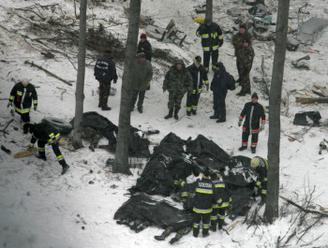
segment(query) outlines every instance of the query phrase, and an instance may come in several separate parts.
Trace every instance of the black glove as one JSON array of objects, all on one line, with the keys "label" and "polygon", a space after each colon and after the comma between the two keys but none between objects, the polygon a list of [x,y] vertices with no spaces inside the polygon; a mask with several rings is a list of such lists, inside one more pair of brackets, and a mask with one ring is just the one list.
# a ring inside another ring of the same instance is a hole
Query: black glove
[{"label": "black glove", "polygon": [[117,79],[114,79],[113,83],[114,82],[115,85],[117,83]]}]

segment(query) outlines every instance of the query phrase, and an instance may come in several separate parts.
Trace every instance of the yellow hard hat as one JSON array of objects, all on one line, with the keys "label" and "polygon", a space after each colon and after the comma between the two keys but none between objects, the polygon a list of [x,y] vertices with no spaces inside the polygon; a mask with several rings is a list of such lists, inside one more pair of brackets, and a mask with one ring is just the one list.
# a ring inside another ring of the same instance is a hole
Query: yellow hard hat
[{"label": "yellow hard hat", "polygon": [[260,164],[260,158],[259,157],[255,157],[251,159],[251,165],[250,163],[251,167],[251,168],[256,169]]},{"label": "yellow hard hat", "polygon": [[202,24],[205,22],[205,18],[201,16],[197,16],[193,18],[193,20],[195,23]]}]

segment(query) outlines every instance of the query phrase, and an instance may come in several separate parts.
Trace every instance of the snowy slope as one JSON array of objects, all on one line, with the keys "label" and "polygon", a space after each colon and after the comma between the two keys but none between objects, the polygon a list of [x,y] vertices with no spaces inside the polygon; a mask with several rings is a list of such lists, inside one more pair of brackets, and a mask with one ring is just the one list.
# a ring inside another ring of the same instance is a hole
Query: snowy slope
[{"label": "snowy slope", "polygon": [[[70,247],[74,248],[133,247],[168,247],[169,243],[155,241],[153,237],[163,231],[156,228],[149,228],[137,234],[126,227],[117,225],[113,219],[113,215],[120,205],[129,198],[126,190],[134,184],[141,169],[133,169],[134,176],[130,177],[114,175],[105,166],[106,160],[113,155],[99,149],[92,153],[87,147],[76,152],[62,149],[71,169],[65,176],[59,176],[60,166],[55,162],[53,154],[49,150],[47,162],[39,161],[32,157],[20,160],[15,160],[0,150],[0,246],[14,248]],[[73,2],[61,0],[56,1],[46,0],[41,1],[1,0],[0,5],[0,41],[1,57],[11,63],[0,62],[0,98],[7,98],[13,83],[12,78],[30,77],[38,89],[40,100],[38,112],[32,112],[32,119],[37,121],[46,116],[55,116],[68,120],[74,116],[74,89],[47,75],[24,64],[25,59],[31,60],[68,80],[75,80],[76,72],[69,61],[63,56],[59,56],[55,60],[46,60],[17,33],[6,31],[2,26],[8,29],[15,27],[15,20],[7,21],[9,9],[28,6],[36,2],[44,4],[59,3],[68,14],[74,16]],[[168,69],[154,63],[158,73],[146,97],[143,116],[136,112],[132,112],[132,124],[144,130],[154,128],[162,130],[160,135],[151,137],[152,142],[157,143],[171,130],[183,138],[194,137],[203,133],[232,154],[251,156],[249,150],[239,154],[237,149],[240,145],[241,131],[237,125],[238,116],[248,97],[237,98],[234,92],[229,92],[227,100],[227,122],[220,125],[207,118],[212,112],[211,93],[204,92],[197,117],[188,117],[181,111],[181,120],[177,122],[173,120],[164,121],[163,117],[167,111],[167,94],[162,93],[162,84],[164,72]],[[315,203],[328,207],[328,185],[327,154],[318,155],[318,145],[322,138],[327,137],[327,128],[312,128],[304,137],[302,142],[290,142],[286,136],[282,135],[281,146],[281,194],[293,198],[296,191],[302,200],[307,185],[316,186]],[[277,220],[272,226],[261,226],[256,230],[245,225],[240,225],[233,229],[229,236],[225,233],[216,233],[205,239],[195,239],[189,235],[177,243],[176,247],[274,247],[278,236],[282,236],[287,232],[289,216]],[[201,53],[200,43],[194,34],[197,27],[191,20],[192,7],[202,1],[196,0],[165,1],[143,0],[142,14],[153,16],[156,21],[165,26],[171,18],[175,18],[178,26],[183,28],[192,42],[191,46],[183,50],[171,44],[164,44],[151,40],[154,46],[168,48],[190,60],[196,55]],[[292,68],[290,63],[293,59],[305,56],[303,52],[287,53],[285,84],[285,90],[302,89],[314,83],[326,85],[328,70],[326,65],[328,52],[328,30],[314,46],[320,53],[311,54],[311,71],[299,71]],[[85,111],[96,110],[117,124],[121,81],[116,86],[119,93],[108,101],[114,110],[102,113],[97,107],[98,99],[96,93],[98,85],[93,76],[93,69],[91,65],[86,71]],[[123,13],[123,6],[119,3],[112,3],[107,10],[94,6],[88,11],[105,18],[113,16],[118,20],[125,22],[122,26],[109,28],[123,39],[126,35],[126,19]],[[298,131],[302,129],[292,125],[293,114],[301,110],[319,110],[325,120],[328,115],[327,105],[311,105],[306,107],[296,104],[292,95],[289,116],[282,116],[282,133]],[[29,143],[29,137],[12,128],[21,126],[16,115],[15,123],[9,128],[11,134],[6,137],[0,136],[1,143],[16,153]],[[252,76],[258,75],[262,54],[268,57],[268,65],[273,60],[271,43],[254,42],[256,54]],[[223,26],[232,26],[232,21],[225,13],[227,8],[235,5],[234,1],[220,0],[214,3],[223,7],[214,14],[214,18]],[[232,56],[234,48],[226,41],[220,53],[220,58],[230,72],[236,75],[235,62]],[[310,10],[313,15],[324,17],[328,7],[325,1],[313,0]],[[258,150],[258,155],[266,156],[267,150],[266,144],[268,132],[267,128],[261,135]],[[313,230],[304,240],[310,240],[322,233],[327,232],[326,221]],[[0,121],[2,125],[11,117],[6,108],[6,101],[0,101]],[[318,247],[327,247],[328,235],[324,234],[315,244]],[[291,10],[293,14],[304,1],[293,0]],[[60,95],[64,88],[66,92],[61,100]],[[122,68],[120,64],[119,74],[122,75]],[[261,101],[265,106],[269,102]],[[290,23],[295,26],[295,19]]]}]

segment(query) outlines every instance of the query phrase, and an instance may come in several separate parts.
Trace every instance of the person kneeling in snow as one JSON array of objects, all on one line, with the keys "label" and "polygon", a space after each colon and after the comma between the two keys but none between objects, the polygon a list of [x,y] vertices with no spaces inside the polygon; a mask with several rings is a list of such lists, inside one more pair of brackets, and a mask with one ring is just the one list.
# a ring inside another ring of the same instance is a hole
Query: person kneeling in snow
[{"label": "person kneeling in snow", "polygon": [[30,149],[34,147],[34,145],[38,140],[38,150],[39,154],[38,158],[43,159],[41,160],[46,160],[45,147],[46,144],[51,145],[54,152],[59,163],[62,167],[62,175],[65,174],[69,167],[66,162],[59,148],[59,140],[61,137],[59,132],[45,123],[39,123],[37,124],[26,124],[24,125],[24,129],[28,130],[32,135],[31,143],[29,146]]},{"label": "person kneeling in snow", "polygon": [[257,173],[256,190],[256,195],[260,195],[261,197],[261,202],[262,204],[265,203],[267,192],[267,180],[268,162],[267,160],[261,157],[257,156],[251,159],[251,168]]}]

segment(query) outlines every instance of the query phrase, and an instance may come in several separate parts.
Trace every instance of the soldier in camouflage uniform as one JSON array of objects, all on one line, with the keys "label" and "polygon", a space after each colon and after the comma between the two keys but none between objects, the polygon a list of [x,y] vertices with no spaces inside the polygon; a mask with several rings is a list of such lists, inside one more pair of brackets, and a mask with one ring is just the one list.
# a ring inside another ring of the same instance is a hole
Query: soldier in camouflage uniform
[{"label": "soldier in camouflage uniform", "polygon": [[163,118],[168,119],[173,117],[173,110],[174,112],[174,119],[179,120],[178,113],[181,107],[181,102],[183,97],[187,92],[191,93],[193,88],[192,82],[192,78],[189,72],[185,67],[183,60],[178,60],[170,69],[167,73],[163,85],[163,91],[164,93],[167,89],[169,93],[169,101],[168,103],[169,113]]},{"label": "soldier in camouflage uniform", "polygon": [[237,81],[238,83],[239,81],[242,88],[238,95],[243,96],[251,93],[249,74],[251,70],[254,56],[254,51],[251,45],[251,35],[247,32],[246,25],[241,23],[240,28],[238,33],[234,35],[232,42],[235,49],[235,53],[239,78]]}]

